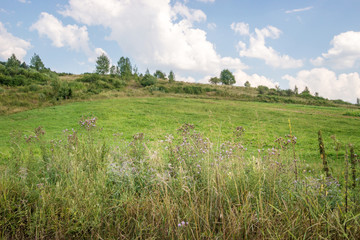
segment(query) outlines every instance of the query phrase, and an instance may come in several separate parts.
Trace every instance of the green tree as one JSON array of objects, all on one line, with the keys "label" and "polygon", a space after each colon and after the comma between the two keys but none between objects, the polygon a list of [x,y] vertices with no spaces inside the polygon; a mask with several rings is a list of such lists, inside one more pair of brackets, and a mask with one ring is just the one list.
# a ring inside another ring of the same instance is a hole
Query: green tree
[{"label": "green tree", "polygon": [[169,78],[169,82],[171,83],[175,82],[175,74],[172,72],[174,71],[170,71],[168,78]]},{"label": "green tree", "polygon": [[210,78],[209,82],[212,84],[218,85],[216,84],[220,83],[220,79],[217,77],[213,77],[211,78]]},{"label": "green tree", "polygon": [[249,81],[246,81],[244,84],[245,87],[247,88],[251,87],[251,85]]},{"label": "green tree", "polygon": [[116,68],[113,64],[110,68],[110,73],[111,75],[115,75],[116,73]]},{"label": "green tree", "polygon": [[301,94],[304,95],[310,95],[310,91],[308,87],[306,85],[305,88]]},{"label": "green tree", "polygon": [[34,54],[30,61],[30,67],[36,69],[37,71],[41,71],[41,70],[45,69],[44,63],[42,61],[40,57],[35,52]]},{"label": "green tree", "polygon": [[300,94],[298,92],[298,88],[295,84],[294,91],[295,95],[296,95]]},{"label": "green tree", "polygon": [[20,67],[21,61],[16,58],[15,54],[12,54],[11,57],[9,57],[6,63],[6,67],[11,68],[16,68]]},{"label": "green tree", "polygon": [[220,76],[220,80],[223,85],[232,85],[236,83],[235,77],[234,76],[228,69],[224,69],[221,73]]},{"label": "green tree", "polygon": [[132,74],[132,66],[129,58],[121,57],[118,62],[118,67],[120,72],[120,76],[125,79],[128,80],[131,78]]},{"label": "green tree", "polygon": [[360,98],[357,98],[357,105],[360,105]]},{"label": "green tree", "polygon": [[103,74],[105,74],[109,72],[110,62],[109,58],[103,53],[102,55],[97,58],[96,65],[96,73]]},{"label": "green tree", "polygon": [[166,78],[166,74],[159,70],[156,70],[156,72],[154,74],[155,77],[161,79],[165,79]]},{"label": "green tree", "polygon": [[140,80],[140,84],[145,87],[148,86],[153,85],[157,83],[157,78],[153,76],[150,74],[145,74],[145,76]]}]

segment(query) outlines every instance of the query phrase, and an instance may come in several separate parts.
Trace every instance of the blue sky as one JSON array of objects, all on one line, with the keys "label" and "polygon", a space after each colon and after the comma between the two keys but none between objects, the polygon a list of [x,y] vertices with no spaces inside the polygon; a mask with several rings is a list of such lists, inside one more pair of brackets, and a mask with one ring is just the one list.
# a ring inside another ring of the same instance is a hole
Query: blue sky
[{"label": "blue sky", "polygon": [[318,92],[321,96],[333,99],[343,99],[354,103],[360,96],[360,79],[359,75],[360,59],[360,1],[356,0],[301,0],[150,0],[0,0],[0,60],[5,61],[12,53],[28,63],[34,53],[39,54],[46,66],[59,72],[81,73],[94,71],[96,58],[103,53],[107,54],[114,65],[123,56],[129,57],[142,73],[148,68],[153,72],[158,69],[167,73],[173,69],[177,80],[206,83],[210,77],[219,75],[222,69],[228,68],[234,73],[238,86],[249,80],[252,86],[265,85],[271,87],[278,85],[284,89],[298,87],[301,92],[307,85],[312,93]]}]

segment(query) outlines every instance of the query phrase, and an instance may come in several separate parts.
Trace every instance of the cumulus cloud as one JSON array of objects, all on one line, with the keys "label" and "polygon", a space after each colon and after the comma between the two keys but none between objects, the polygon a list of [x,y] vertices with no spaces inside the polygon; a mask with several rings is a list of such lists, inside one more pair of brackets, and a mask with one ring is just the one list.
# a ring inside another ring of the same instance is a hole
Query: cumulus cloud
[{"label": "cumulus cloud", "polygon": [[0,58],[4,60],[6,60],[13,54],[15,54],[18,59],[23,60],[24,56],[26,55],[27,51],[31,46],[30,42],[24,40],[20,38],[14,36],[10,33],[7,30],[4,25],[0,22]]},{"label": "cumulus cloud", "polygon": [[70,0],[69,4],[60,14],[71,17],[80,23],[92,26],[99,25],[110,29],[110,35],[105,38],[116,41],[122,50],[123,54],[135,60],[139,67],[160,68],[166,71],[172,69],[177,73],[184,76],[189,75],[204,75],[215,74],[221,71],[221,67],[230,65],[235,69],[245,69],[246,65],[242,63],[239,59],[223,57],[217,53],[213,44],[207,40],[207,35],[205,31],[194,27],[194,22],[206,21],[206,16],[202,11],[188,8],[185,4],[177,3],[172,6],[169,0],[110,0],[106,1],[98,0]]},{"label": "cumulus cloud", "polygon": [[316,66],[326,65],[327,64],[336,69],[343,69],[355,67],[359,63],[360,57],[360,32],[348,31],[335,36],[331,42],[332,48],[328,50],[328,52],[323,54],[315,59],[310,62]]},{"label": "cumulus cloud", "polygon": [[282,31],[277,28],[272,26],[268,26],[262,29],[255,28],[255,32],[250,34],[248,32],[248,25],[244,23],[240,23],[236,24],[232,23],[231,27],[234,31],[244,35],[249,34],[249,46],[247,47],[245,43],[240,40],[237,47],[240,56],[245,57],[255,58],[264,60],[267,65],[277,68],[289,69],[290,68],[298,68],[303,66],[303,61],[295,59],[287,55],[282,55],[271,47],[266,45],[266,38],[278,39]]},{"label": "cumulus cloud", "polygon": [[182,18],[187,20],[191,23],[196,22],[206,21],[206,15],[203,11],[194,9],[190,9],[186,6],[185,5],[178,2],[173,6],[172,10],[173,16],[173,20],[177,20],[177,16],[181,16]]},{"label": "cumulus cloud", "polygon": [[231,28],[235,33],[239,33],[241,35],[245,35],[245,36],[250,34],[249,31],[249,24],[242,22],[237,23],[233,22],[230,27],[231,27]]},{"label": "cumulus cloud", "polygon": [[92,51],[89,45],[89,38],[87,28],[86,26],[80,27],[76,25],[68,25],[64,26],[62,22],[52,15],[45,12],[42,12],[40,15],[39,20],[30,27],[30,30],[36,30],[40,36],[45,36],[52,41],[52,45],[59,48],[66,47],[72,50],[85,52],[84,53],[89,57],[89,61],[93,62],[95,58],[98,54],[99,50]]},{"label": "cumulus cloud", "polygon": [[355,102],[356,98],[360,98],[360,77],[358,73],[341,74],[337,76],[338,75],[334,72],[325,68],[315,68],[311,70],[303,70],[297,73],[295,77],[288,75],[283,76],[283,80],[288,80],[290,88],[294,88],[296,84],[300,91],[301,91],[307,86],[313,95],[316,91],[321,96],[331,99],[342,99],[351,102]]}]

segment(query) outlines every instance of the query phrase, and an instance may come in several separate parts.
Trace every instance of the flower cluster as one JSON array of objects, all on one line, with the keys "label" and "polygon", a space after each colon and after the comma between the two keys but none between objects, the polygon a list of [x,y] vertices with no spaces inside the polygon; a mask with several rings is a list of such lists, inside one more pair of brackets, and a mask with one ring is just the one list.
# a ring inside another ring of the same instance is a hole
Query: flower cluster
[{"label": "flower cluster", "polygon": [[89,131],[94,128],[96,127],[96,123],[97,119],[96,117],[89,117],[83,116],[80,120],[79,122],[80,126],[85,128],[88,132]]}]

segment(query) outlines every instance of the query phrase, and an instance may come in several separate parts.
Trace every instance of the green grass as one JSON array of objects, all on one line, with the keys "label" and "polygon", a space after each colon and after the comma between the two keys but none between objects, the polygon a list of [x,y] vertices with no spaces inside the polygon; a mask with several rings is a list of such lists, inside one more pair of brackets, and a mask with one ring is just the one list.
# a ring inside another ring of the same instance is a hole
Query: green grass
[{"label": "green grass", "polygon": [[[149,97],[145,98],[124,98],[72,103],[60,106],[41,108],[0,117],[0,141],[1,145],[0,164],[0,238],[9,239],[354,239],[360,236],[360,215],[359,180],[353,188],[352,167],[358,170],[355,157],[345,157],[345,145],[350,142],[355,145],[355,153],[359,153],[360,122],[358,117],[347,116],[348,109],[342,108],[309,106],[208,99]],[[318,130],[322,130],[332,178],[326,178],[323,172],[318,147]],[[88,131],[78,124],[83,115],[98,117],[96,127]],[[281,136],[286,143],[290,129],[297,138],[296,144],[280,145],[273,142]],[[44,136],[38,129],[36,136],[26,143],[25,136],[35,136],[34,129],[42,125],[46,132]],[[338,153],[334,151],[333,134],[342,145]],[[239,125],[246,129],[239,137],[233,133]],[[346,159],[352,162],[351,168],[346,166]],[[10,141],[11,131],[15,137]]]},{"label": "green grass", "polygon": [[[320,164],[317,137],[318,130],[323,130],[326,150],[335,171],[340,163],[337,160],[332,137],[334,134],[337,140],[344,144],[353,143],[358,153],[360,145],[360,119],[355,116],[349,116],[349,109],[337,107],[309,106],[305,105],[266,103],[207,99],[153,97],[133,98],[123,98],[71,103],[70,104],[36,109],[0,117],[0,151],[6,154],[9,150],[10,132],[15,131],[21,132],[22,136],[31,135],[34,129],[39,126],[45,127],[47,140],[59,138],[65,129],[79,129],[78,122],[82,115],[93,115],[97,117],[99,125],[102,129],[102,136],[111,142],[114,134],[121,134],[123,139],[130,140],[135,133],[143,132],[150,143],[163,138],[167,134],[174,134],[183,123],[190,123],[195,125],[197,130],[205,134],[210,138],[219,142],[229,138],[236,127],[241,126],[245,128],[244,141],[251,152],[255,152],[259,149],[266,149],[271,148],[275,145],[274,141],[279,137],[283,137],[289,133],[289,125],[288,121],[290,118],[293,134],[299,139],[296,148],[300,159],[308,163]],[[340,153],[341,158],[344,153]]]},{"label": "green grass", "polygon": [[129,140],[135,134],[141,132],[151,141],[163,139],[166,134],[174,134],[183,123],[190,123],[195,125],[197,130],[212,138],[227,139],[237,126],[243,126],[246,130],[244,136],[245,143],[253,150],[272,147],[277,137],[283,137],[289,133],[289,126],[288,122],[290,118],[293,133],[298,139],[297,149],[302,149],[299,153],[302,159],[309,161],[315,161],[318,157],[317,131],[322,129],[328,152],[333,155],[331,135],[336,135],[337,139],[343,143],[353,143],[359,150],[360,140],[360,118],[344,116],[347,110],[342,108],[309,106],[251,102],[181,98],[154,98],[125,98],[85,102],[80,102],[59,106],[37,109],[0,117],[0,144],[4,152],[7,147],[10,132],[16,130],[29,135],[38,126],[44,127],[48,139],[56,139],[64,129],[79,128],[78,122],[82,115],[92,114],[98,118],[98,125],[103,128],[102,136],[109,138],[114,134],[122,134],[124,139]]}]

